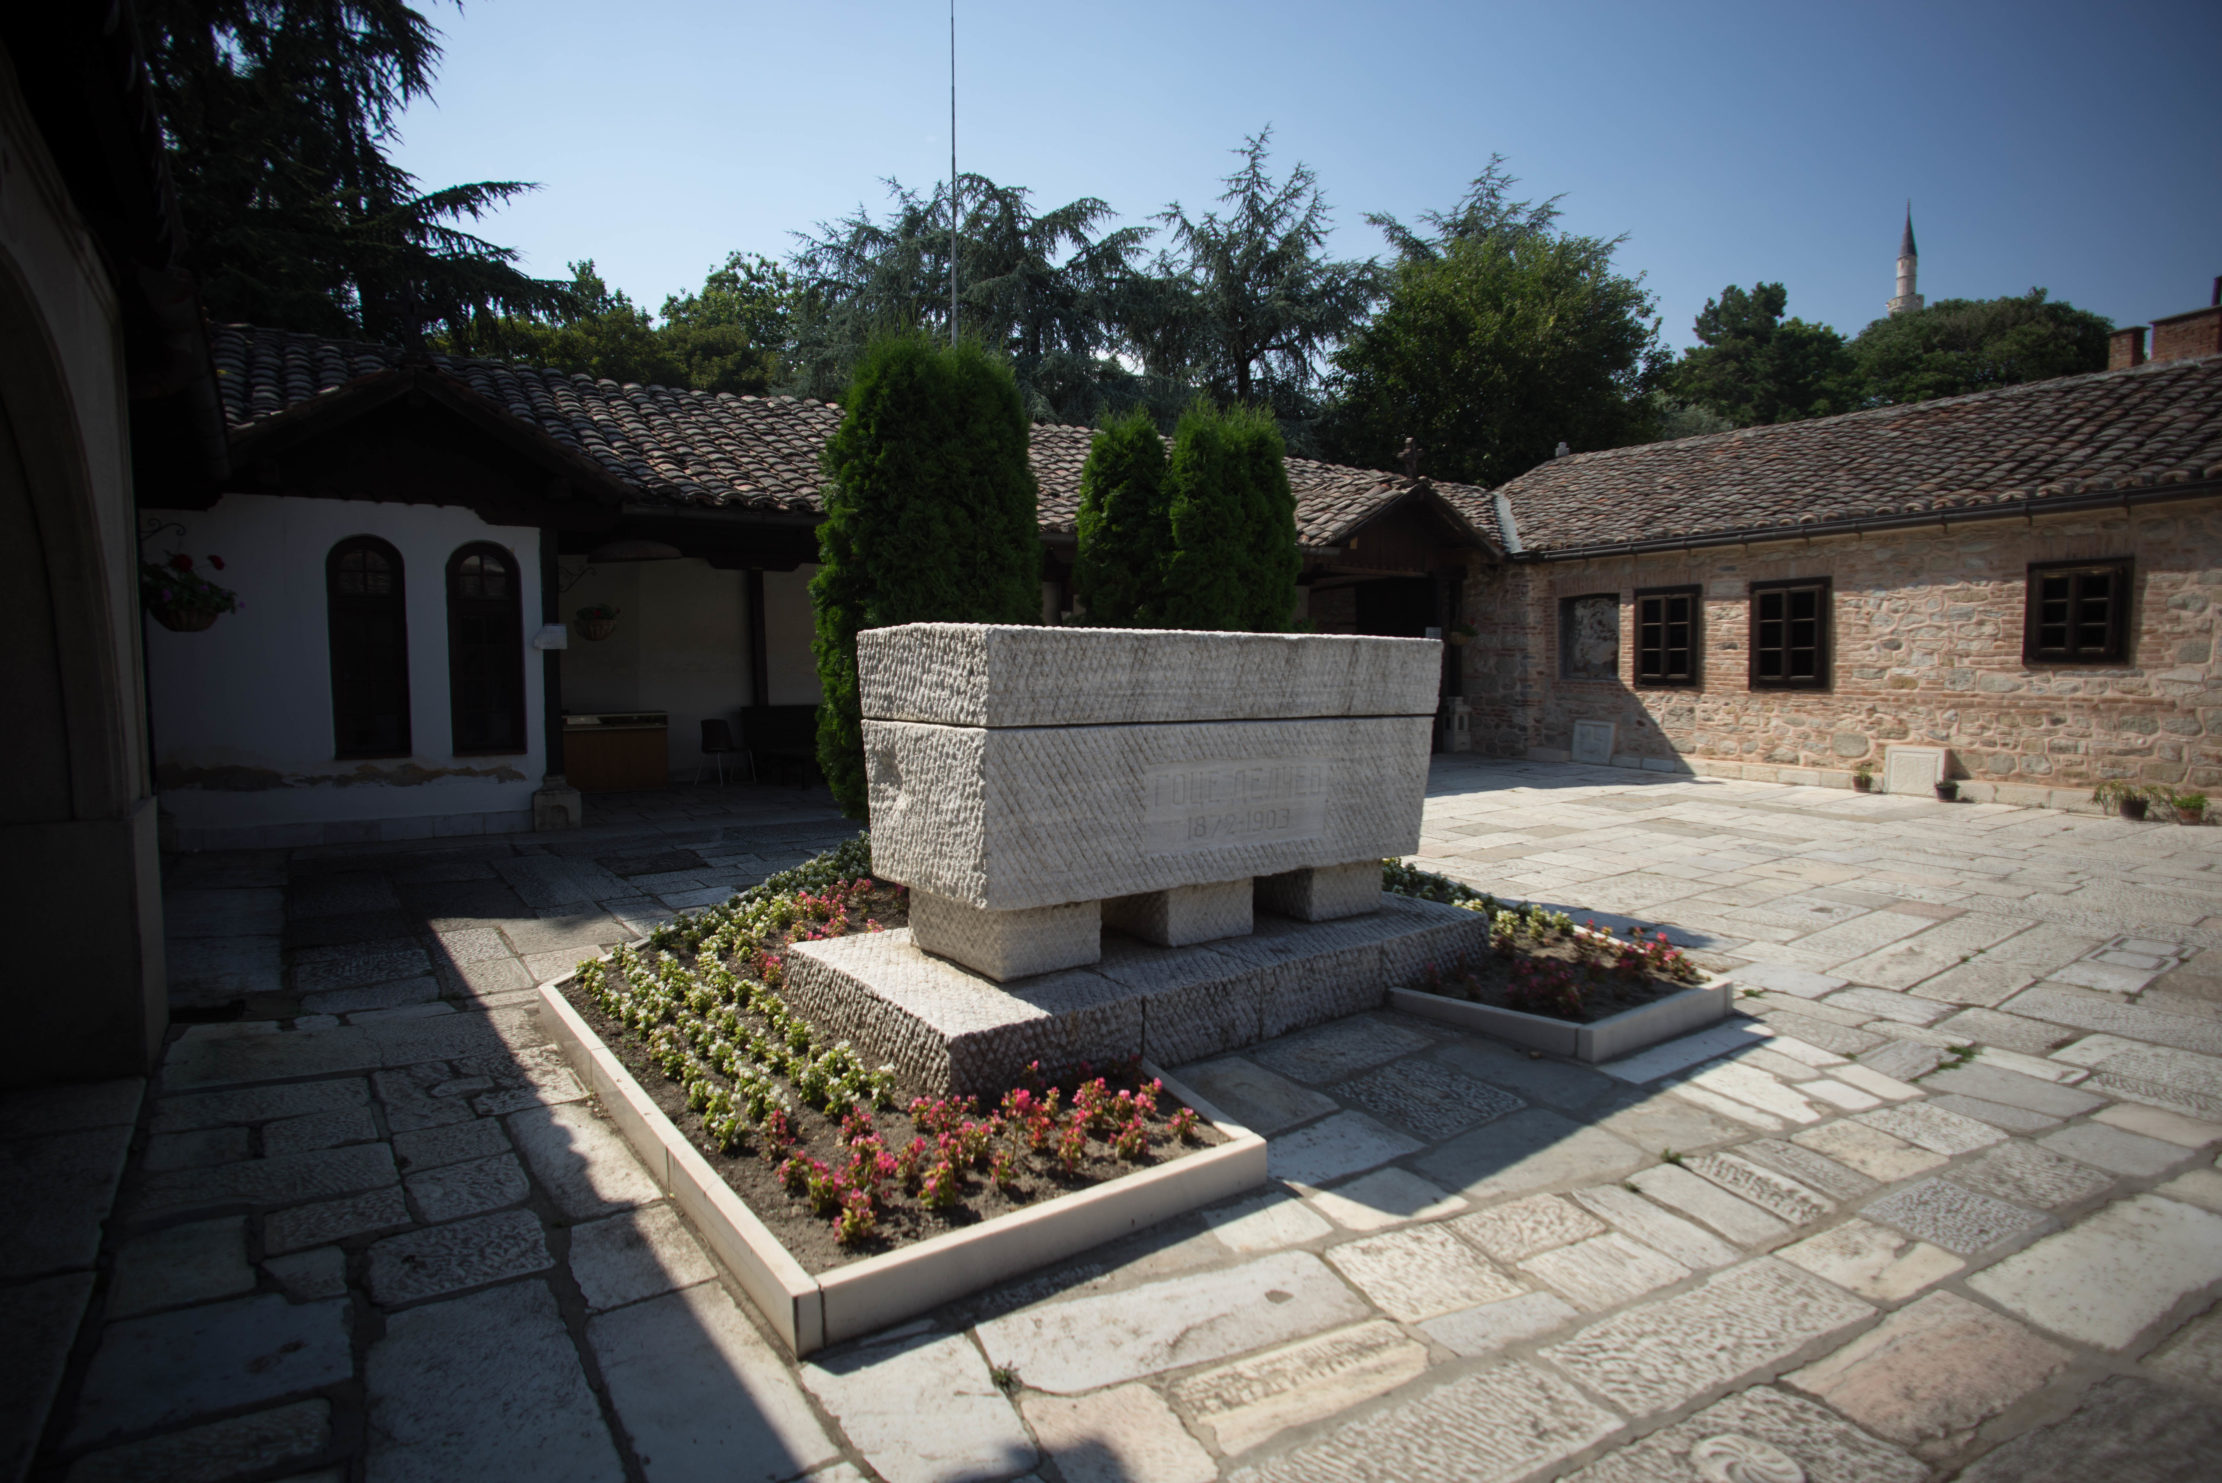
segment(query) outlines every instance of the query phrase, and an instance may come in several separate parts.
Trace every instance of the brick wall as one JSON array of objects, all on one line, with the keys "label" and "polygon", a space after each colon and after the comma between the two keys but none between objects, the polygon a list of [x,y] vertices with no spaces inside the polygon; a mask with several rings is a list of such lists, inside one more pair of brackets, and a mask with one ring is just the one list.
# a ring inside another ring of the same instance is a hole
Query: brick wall
[{"label": "brick wall", "polygon": [[[2109,776],[2222,787],[2222,666],[2217,665],[2215,624],[2222,611],[2222,499],[2091,514],[1977,522],[1941,529],[1771,542],[1662,555],[1488,567],[1471,577],[1465,598],[1482,631],[1464,653],[1476,749],[1499,755],[1568,750],[1576,719],[1617,722],[1616,762],[1844,784],[1862,759],[1881,769],[1884,746],[1897,741],[1952,748],[1954,775],[2001,784],[2077,789]],[[2024,665],[2022,647],[2027,563],[2133,557],[2129,659],[2124,665]],[[1752,582],[1816,577],[1833,581],[1832,683],[1826,691],[1753,691],[1748,682],[1748,587]],[[1632,598],[1637,588],[1698,584],[1705,591],[1701,683],[1693,688],[1636,688]],[[1619,680],[1560,679],[1559,599],[1609,591],[1620,595]]]},{"label": "brick wall", "polygon": [[2222,352],[2222,307],[2212,307],[2154,321],[2152,326],[2151,359],[2158,362],[2210,355]]}]

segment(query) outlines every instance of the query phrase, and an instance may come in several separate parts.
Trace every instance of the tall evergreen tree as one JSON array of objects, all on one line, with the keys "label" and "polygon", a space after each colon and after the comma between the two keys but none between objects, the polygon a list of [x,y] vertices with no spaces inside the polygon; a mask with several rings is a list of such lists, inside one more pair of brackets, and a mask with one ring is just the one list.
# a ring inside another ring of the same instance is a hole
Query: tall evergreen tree
[{"label": "tall evergreen tree", "polygon": [[1235,450],[1231,446],[1225,417],[1201,398],[1179,420],[1168,466],[1169,508],[1172,548],[1165,566],[1165,588],[1159,607],[1142,615],[1149,626],[1210,630],[1233,630],[1243,627],[1247,608],[1244,575],[1244,539],[1248,534],[1243,495],[1235,474]]},{"label": "tall evergreen tree", "polygon": [[515,253],[465,229],[530,185],[491,180],[425,191],[384,153],[401,107],[428,92],[439,50],[434,28],[407,0],[144,0],[138,9],[142,38],[162,116],[187,236],[187,257],[212,317],[409,344],[430,328],[460,329],[478,311],[537,314],[563,306],[568,287],[518,272]]},{"label": "tall evergreen tree", "polygon": [[1303,564],[1295,527],[1295,503],[1287,474],[1284,439],[1274,418],[1262,408],[1234,408],[1224,416],[1224,432],[1228,472],[1239,493],[1241,507],[1240,564],[1241,603],[1236,626],[1251,632],[1280,632],[1288,628],[1297,598],[1297,579]]},{"label": "tall evergreen tree", "polygon": [[1137,288],[1127,336],[1151,371],[1193,384],[1223,402],[1268,404],[1287,429],[1304,437],[1318,412],[1317,388],[1325,357],[1362,322],[1377,293],[1378,273],[1371,261],[1331,261],[1324,250],[1332,216],[1311,168],[1299,162],[1285,178],[1275,179],[1269,167],[1270,126],[1237,149],[1241,162],[1219,199],[1225,210],[1191,218],[1177,201],[1157,216],[1171,236],[1171,248],[1158,260],[1155,283]]},{"label": "tall evergreen tree", "polygon": [[[1038,213],[1027,190],[967,174],[961,178],[963,217],[957,240],[960,330],[1009,357],[1029,416],[1040,421],[1085,424],[1146,399],[1146,384],[1111,355],[1115,330],[1125,317],[1124,299],[1145,228],[1109,228],[1109,205],[1090,196]],[[844,386],[865,349],[876,337],[921,331],[946,341],[949,331],[950,201],[946,182],[923,195],[890,181],[894,205],[883,219],[863,209],[803,236],[790,264],[797,284],[793,350],[784,389],[803,395],[832,397]]]},{"label": "tall evergreen tree", "polygon": [[1081,477],[1081,492],[1077,523],[1078,547],[1074,571],[1075,593],[1091,622],[1130,627],[1162,608],[1165,564],[1173,546],[1165,445],[1149,411],[1139,408],[1125,416],[1109,420],[1094,437]]},{"label": "tall evergreen tree", "polygon": [[1036,520],[1037,488],[1029,460],[1029,424],[1010,368],[975,345],[938,349],[916,335],[882,341],[867,351],[844,400],[845,416],[823,454],[831,485],[819,534],[821,568],[810,584],[817,622],[814,648],[823,697],[818,720],[819,761],[839,805],[853,818],[868,813],[855,638],[862,629],[922,621],[1037,623],[1041,617],[1040,548]]}]

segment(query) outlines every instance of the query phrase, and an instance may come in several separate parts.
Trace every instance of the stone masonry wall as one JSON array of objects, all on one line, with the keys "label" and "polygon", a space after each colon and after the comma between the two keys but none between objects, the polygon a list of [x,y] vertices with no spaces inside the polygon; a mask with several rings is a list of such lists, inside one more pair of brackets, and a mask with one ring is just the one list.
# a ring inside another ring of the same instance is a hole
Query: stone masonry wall
[{"label": "stone masonry wall", "polygon": [[[1466,611],[1489,615],[1464,654],[1476,749],[1498,755],[1566,754],[1577,719],[1617,722],[1616,764],[1843,785],[1863,759],[1881,772],[1884,746],[1896,742],[1950,747],[1953,776],[1994,784],[2024,802],[2072,802],[2040,795],[2115,777],[2222,790],[2222,665],[2217,665],[2217,616],[2222,613],[2222,501],[2207,500],[2078,515],[1968,522],[1946,529],[1772,541],[1680,553],[1482,568],[1468,582]],[[2129,661],[2121,665],[2025,665],[2021,653],[2028,562],[2133,557]],[[1833,684],[1825,691],[1753,691],[1748,684],[1748,586],[1755,581],[1819,577],[1833,580]],[[1635,687],[1634,593],[1638,588],[1701,585],[1704,611],[1699,686],[1676,688]],[[1620,598],[1618,680],[1560,678],[1560,599],[1608,592]]]}]

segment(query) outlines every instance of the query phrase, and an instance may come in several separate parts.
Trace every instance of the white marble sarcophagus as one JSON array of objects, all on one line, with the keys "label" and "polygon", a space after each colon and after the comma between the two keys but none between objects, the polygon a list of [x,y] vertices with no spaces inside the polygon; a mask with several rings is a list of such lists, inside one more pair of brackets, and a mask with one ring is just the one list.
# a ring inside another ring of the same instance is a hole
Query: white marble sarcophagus
[{"label": "white marble sarcophagus", "polygon": [[1143,1055],[1172,1066],[1382,1004],[1387,989],[1485,945],[1487,924],[1470,911],[1382,894],[1380,860],[1417,849],[1440,667],[1439,642],[1380,638],[924,624],[861,633],[859,663],[875,875],[911,887],[908,927],[793,946],[786,991],[796,1009],[919,1087],[995,1095],[1032,1059],[1054,1066]]},{"label": "white marble sarcophagus", "polygon": [[1103,923],[1170,947],[1248,934],[1255,900],[1279,915],[1317,921],[1374,911],[1380,902],[1379,860],[1417,849],[1440,667],[1439,642],[1386,638],[923,624],[867,631],[858,642],[875,871],[912,889],[911,935],[917,946],[1001,981],[1097,962]]}]

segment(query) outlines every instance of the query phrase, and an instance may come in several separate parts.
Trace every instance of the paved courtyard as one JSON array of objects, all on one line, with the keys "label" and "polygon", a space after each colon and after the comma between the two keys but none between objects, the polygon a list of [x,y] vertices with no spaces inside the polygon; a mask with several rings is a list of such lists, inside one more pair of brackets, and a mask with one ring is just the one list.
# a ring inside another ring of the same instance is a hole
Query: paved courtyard
[{"label": "paved courtyard", "polygon": [[2222,1441],[2222,830],[1586,768],[1438,758],[1422,862],[1500,894],[1665,928],[1740,983],[1736,1021],[1596,1070],[1384,1012],[1301,1033],[1184,1072],[1225,1111],[1271,1136],[1274,1185],[797,1365],[785,1358],[546,1043],[530,988],[582,956],[845,836],[822,801],[790,790],[702,790],[616,804],[584,834],[189,858],[169,878],[178,997],[196,1011],[155,1079],[0,1100],[0,1446],[16,1445],[54,1401],[31,1476],[70,1480],[315,1480],[1166,1479],[1980,1480],[2211,1479]]}]

